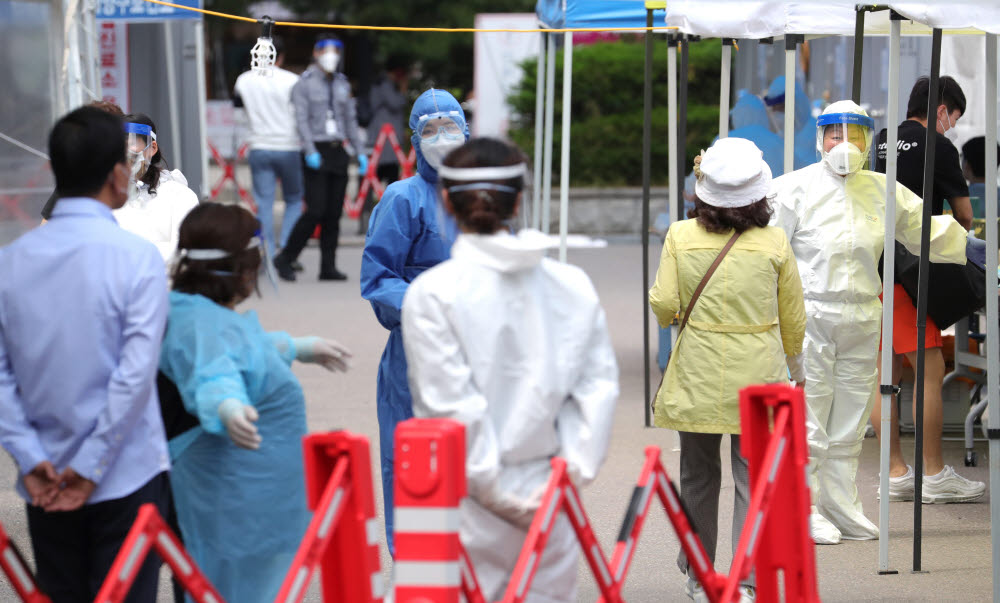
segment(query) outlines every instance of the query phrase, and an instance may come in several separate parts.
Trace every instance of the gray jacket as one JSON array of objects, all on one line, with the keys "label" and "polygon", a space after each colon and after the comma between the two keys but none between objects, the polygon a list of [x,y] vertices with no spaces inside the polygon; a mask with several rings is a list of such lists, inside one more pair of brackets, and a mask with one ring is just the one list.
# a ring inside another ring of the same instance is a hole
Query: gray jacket
[{"label": "gray jacket", "polygon": [[[303,150],[307,155],[316,151],[315,143],[348,140],[355,155],[363,151],[356,115],[356,108],[349,82],[343,73],[335,73],[332,79],[316,65],[312,64],[302,74],[299,80],[292,89],[292,102],[295,108],[297,128],[302,141]],[[332,136],[326,133],[326,117],[331,105],[330,98],[333,94],[333,111],[337,126],[337,133]]]}]

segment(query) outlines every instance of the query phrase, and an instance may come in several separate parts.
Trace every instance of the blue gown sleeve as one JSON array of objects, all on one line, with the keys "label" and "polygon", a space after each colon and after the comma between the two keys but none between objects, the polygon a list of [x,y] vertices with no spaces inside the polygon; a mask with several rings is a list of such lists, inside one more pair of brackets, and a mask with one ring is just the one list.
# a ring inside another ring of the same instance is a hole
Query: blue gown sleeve
[{"label": "blue gown sleeve", "polygon": [[399,327],[402,302],[409,283],[403,275],[413,242],[419,232],[411,211],[411,200],[404,195],[408,187],[389,185],[372,214],[362,259],[361,274],[361,296],[370,302],[380,323],[389,330]]},{"label": "blue gown sleeve", "polygon": [[282,359],[286,364],[290,366],[296,358],[297,351],[292,337],[286,332],[275,331],[266,333],[269,340],[273,343]]},{"label": "blue gown sleeve", "polygon": [[160,368],[177,386],[186,409],[196,416],[205,431],[215,434],[222,434],[225,430],[218,413],[218,407],[225,399],[235,399],[245,404],[251,404],[242,373],[240,348],[245,344],[237,329],[229,326],[218,329],[205,328],[207,325],[189,324],[177,329],[169,327],[162,347]]}]

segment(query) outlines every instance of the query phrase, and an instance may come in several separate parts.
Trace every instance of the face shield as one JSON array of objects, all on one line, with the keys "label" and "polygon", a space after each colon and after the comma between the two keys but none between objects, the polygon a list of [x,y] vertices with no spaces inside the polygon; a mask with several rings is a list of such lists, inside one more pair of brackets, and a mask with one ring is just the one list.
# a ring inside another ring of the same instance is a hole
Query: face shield
[{"label": "face shield", "polygon": [[[277,279],[274,272],[272,258],[263,242],[261,230],[258,229],[248,243],[245,250],[256,250],[260,255],[260,265],[257,276],[258,283],[262,276],[268,280],[276,293],[278,293]],[[178,249],[173,264],[175,265],[185,261],[206,262],[215,262],[230,258],[234,255],[225,250],[197,248],[198,249]],[[209,270],[213,275],[224,277],[233,277],[237,274],[230,270],[218,268]]]},{"label": "face shield", "polygon": [[[462,168],[443,166],[439,169],[439,178],[452,182],[446,189],[450,195],[471,192],[484,198],[492,204],[495,194],[519,195],[523,189],[523,179],[528,170],[526,164],[520,163],[516,165]],[[503,223],[510,232],[515,233],[522,229],[528,228],[526,213],[515,206],[515,213]],[[520,225],[518,221],[518,214],[520,214]]]},{"label": "face shield", "polygon": [[324,72],[329,73],[333,73],[338,67],[343,46],[341,41],[333,39],[326,39],[318,41],[314,48],[314,52],[317,63]]},{"label": "face shield", "polygon": [[848,112],[846,113],[828,113],[820,116],[817,120],[817,149],[823,161],[837,174],[847,175],[865,168],[869,159],[873,137],[874,121],[866,115]]},{"label": "face shield", "polygon": [[125,124],[127,161],[130,174],[130,187],[129,198],[133,199],[138,192],[138,183],[149,167],[154,152],[152,146],[156,139],[156,134],[149,125],[138,123],[128,122]]},{"label": "face shield", "polygon": [[433,169],[438,170],[447,154],[464,144],[466,139],[463,129],[453,117],[458,111],[421,115],[417,130],[420,140],[420,149],[426,161]]}]

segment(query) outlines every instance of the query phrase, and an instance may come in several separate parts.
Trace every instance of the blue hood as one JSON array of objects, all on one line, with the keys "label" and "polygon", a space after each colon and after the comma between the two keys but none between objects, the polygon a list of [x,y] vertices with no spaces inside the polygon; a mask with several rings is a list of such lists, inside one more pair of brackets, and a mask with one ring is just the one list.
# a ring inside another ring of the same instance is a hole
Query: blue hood
[{"label": "blue hood", "polygon": [[753,126],[761,126],[769,130],[770,124],[766,107],[763,100],[745,90],[740,90],[738,94],[738,99],[730,111],[730,119],[732,129],[738,129]]},{"label": "blue hood", "polygon": [[[795,86],[795,130],[799,131],[806,125],[807,121],[812,115],[812,105],[801,84],[796,79]],[[785,101],[785,76],[782,75],[775,78],[769,87],[764,99],[767,105],[771,106]]]},{"label": "blue hood", "polygon": [[456,121],[462,129],[466,139],[469,139],[469,131],[464,112],[459,103],[451,94],[444,90],[431,88],[420,95],[413,105],[409,119],[409,126],[412,131],[411,142],[415,152],[418,174],[428,182],[435,183],[438,178],[437,171],[428,164],[422,154],[420,147],[420,137],[417,128],[421,116],[457,112],[455,115],[447,115]]}]

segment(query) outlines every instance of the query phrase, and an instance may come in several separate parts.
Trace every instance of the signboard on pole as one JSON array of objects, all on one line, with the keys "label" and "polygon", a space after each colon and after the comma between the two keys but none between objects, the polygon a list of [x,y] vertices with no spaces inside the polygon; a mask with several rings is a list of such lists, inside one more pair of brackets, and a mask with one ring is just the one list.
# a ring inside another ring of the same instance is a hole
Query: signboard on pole
[{"label": "signboard on pole", "polygon": [[100,21],[99,29],[98,52],[99,50],[101,88],[103,100],[117,104],[126,114],[130,113],[129,80],[129,61],[127,49],[127,26],[124,22],[112,21]]},{"label": "signboard on pole", "polygon": [[[97,19],[111,19],[129,22],[160,22],[168,20],[197,20],[202,18],[201,13],[140,0],[97,0]],[[171,0],[171,3],[194,8],[202,8],[202,0]]]}]

